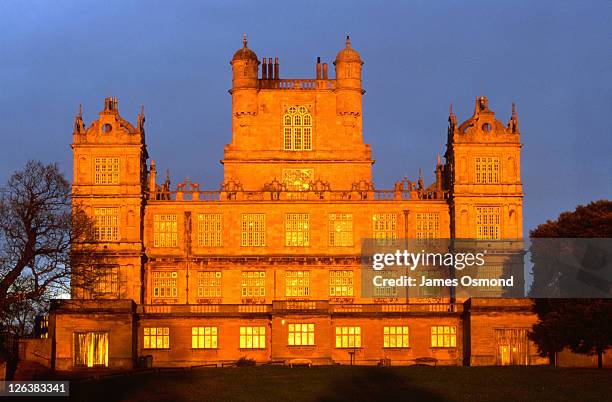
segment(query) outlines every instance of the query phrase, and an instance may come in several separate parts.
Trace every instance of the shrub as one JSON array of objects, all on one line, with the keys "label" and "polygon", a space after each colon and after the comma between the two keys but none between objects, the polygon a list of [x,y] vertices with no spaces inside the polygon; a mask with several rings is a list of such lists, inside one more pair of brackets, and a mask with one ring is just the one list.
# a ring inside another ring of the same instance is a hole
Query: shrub
[{"label": "shrub", "polygon": [[236,365],[238,367],[249,367],[257,365],[255,360],[251,358],[246,358],[248,357],[244,356],[237,360]]}]

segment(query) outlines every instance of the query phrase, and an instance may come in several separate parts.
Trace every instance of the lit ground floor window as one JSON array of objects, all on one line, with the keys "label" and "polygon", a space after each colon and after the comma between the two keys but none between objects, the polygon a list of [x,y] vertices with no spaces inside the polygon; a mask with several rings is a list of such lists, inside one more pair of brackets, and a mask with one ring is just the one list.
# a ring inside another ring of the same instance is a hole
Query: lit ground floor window
[{"label": "lit ground floor window", "polygon": [[514,329],[507,329],[495,329],[496,357],[496,363],[499,365],[526,365],[530,364],[530,347],[528,337],[528,329],[524,328]]},{"label": "lit ground floor window", "polygon": [[314,345],[314,324],[297,323],[295,324],[288,324],[288,346],[310,346]]},{"label": "lit ground floor window", "polygon": [[74,334],[74,366],[80,366],[90,367],[99,366],[108,366],[108,332],[79,332]]},{"label": "lit ground floor window", "polygon": [[240,327],[240,349],[263,349],[266,347],[265,330],[265,326],[249,326],[245,327]]},{"label": "lit ground floor window", "polygon": [[143,330],[144,334],[143,343],[143,347],[146,349],[169,349],[169,327],[145,327]]},{"label": "lit ground floor window", "polygon": [[431,326],[431,347],[436,347],[441,348],[456,347],[456,326],[449,326],[444,325],[440,326]]},{"label": "lit ground floor window", "polygon": [[335,348],[357,348],[361,347],[361,327],[357,326],[341,326],[335,328]]},{"label": "lit ground floor window", "polygon": [[215,326],[208,326],[204,327],[192,327],[192,349],[216,349],[218,342],[218,328]]},{"label": "lit ground floor window", "polygon": [[383,344],[385,348],[405,348],[409,347],[409,330],[407,326],[385,326],[383,329]]}]

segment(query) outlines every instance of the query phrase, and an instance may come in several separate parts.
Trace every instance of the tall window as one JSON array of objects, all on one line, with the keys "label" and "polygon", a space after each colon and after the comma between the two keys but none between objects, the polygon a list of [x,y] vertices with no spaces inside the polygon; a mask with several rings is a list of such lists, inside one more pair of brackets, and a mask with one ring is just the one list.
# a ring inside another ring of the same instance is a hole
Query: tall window
[{"label": "tall window", "polygon": [[330,297],[354,297],[354,274],[352,270],[329,270],[330,280]]},{"label": "tall window", "polygon": [[424,239],[439,238],[439,212],[431,212],[429,213],[416,213],[416,238],[420,239]]},{"label": "tall window", "polygon": [[198,214],[198,247],[222,247],[222,214]]},{"label": "tall window", "polygon": [[218,342],[218,328],[215,326],[208,326],[204,327],[192,327],[192,349],[216,349]]},{"label": "tall window", "polygon": [[456,326],[431,326],[431,347],[436,348],[441,348],[456,347]]},{"label": "tall window", "polygon": [[310,189],[310,183],[314,181],[314,169],[282,169],[282,179],[283,183],[288,191],[304,191]]},{"label": "tall window", "polygon": [[108,332],[79,332],[74,334],[74,366],[80,366],[90,367],[99,366],[108,366]]},{"label": "tall window", "polygon": [[351,214],[331,213],[333,214],[329,214],[329,246],[353,246],[353,215]]},{"label": "tall window", "polygon": [[94,292],[100,294],[116,294],[118,290],[118,267],[101,267],[96,273],[96,278],[94,288]]},{"label": "tall window", "polygon": [[499,183],[499,158],[495,157],[475,157],[475,173],[476,183],[486,184],[491,183]]},{"label": "tall window", "polygon": [[169,327],[144,327],[143,330],[144,331],[143,346],[146,349],[169,349]]},{"label": "tall window", "polygon": [[286,283],[286,297],[307,297],[310,295],[309,288],[310,271],[285,271]]},{"label": "tall window", "polygon": [[243,298],[261,298],[265,297],[265,281],[266,283],[265,271],[243,271],[241,274],[241,294]]},{"label": "tall window", "polygon": [[289,213],[285,215],[285,246],[300,247],[309,246],[310,229],[309,220],[310,214],[306,213]]},{"label": "tall window", "polygon": [[500,207],[494,207],[490,206],[486,207],[476,207],[476,227],[477,231],[476,235],[477,239],[500,239]]},{"label": "tall window", "polygon": [[283,118],[284,139],[283,137],[284,146],[284,150],[291,151],[307,151],[312,150],[312,117],[308,110],[305,106],[289,106]]},{"label": "tall window", "polygon": [[245,327],[240,327],[240,349],[265,349],[266,345],[265,334],[265,326],[249,326]]},{"label": "tall window", "polygon": [[529,329],[523,328],[506,328],[504,329],[495,329],[496,357],[496,363],[500,365],[528,365],[530,362],[530,343],[528,337]]},{"label": "tall window", "polygon": [[266,215],[262,213],[242,213],[242,227],[241,246],[257,247],[266,245]]},{"label": "tall window", "polygon": [[[377,298],[392,298],[397,297],[398,293],[398,286],[376,286],[372,285],[373,289],[373,296]],[[386,269],[377,272],[376,275],[380,275],[384,279],[398,279],[397,270]]]},{"label": "tall window", "polygon": [[178,233],[177,214],[154,214],[154,247],[177,247],[178,237]]},{"label": "tall window", "polygon": [[153,274],[153,296],[156,298],[177,298],[178,289],[177,278],[178,276],[176,271],[154,271]]},{"label": "tall window", "polygon": [[119,184],[120,161],[120,157],[95,157],[94,160],[94,184]]},{"label": "tall window", "polygon": [[[478,268],[477,275],[478,279],[486,279],[501,278],[503,274],[503,265],[499,264],[486,264]],[[502,291],[504,287],[500,285],[484,285],[477,288],[478,292],[482,294],[491,293],[498,293]]]},{"label": "tall window", "polygon": [[296,324],[288,324],[288,346],[314,346],[314,324],[298,323]]},{"label": "tall window", "polygon": [[335,348],[361,348],[361,328],[358,326],[343,326],[335,328]]},{"label": "tall window", "polygon": [[383,346],[386,348],[405,348],[409,347],[409,331],[408,326],[385,326],[383,329]]},{"label": "tall window", "polygon": [[198,271],[198,288],[197,293],[198,297],[203,298],[221,298],[222,294],[222,271]]},{"label": "tall window", "polygon": [[396,231],[397,221],[397,215],[394,213],[381,213],[372,215],[373,233],[373,237],[376,239],[396,239],[397,237]]},{"label": "tall window", "polygon": [[115,241],[119,240],[119,208],[115,207],[102,207],[100,208],[94,208],[94,235],[96,240],[101,241]]}]

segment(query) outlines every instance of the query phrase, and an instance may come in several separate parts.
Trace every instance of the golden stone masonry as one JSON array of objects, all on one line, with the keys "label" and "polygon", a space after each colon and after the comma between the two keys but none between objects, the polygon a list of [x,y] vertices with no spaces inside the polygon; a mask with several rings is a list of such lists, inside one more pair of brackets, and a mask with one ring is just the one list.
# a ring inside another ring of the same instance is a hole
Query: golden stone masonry
[{"label": "golden stone masonry", "polygon": [[[424,288],[409,297],[398,297],[392,289],[382,288],[378,298],[361,297],[360,247],[362,238],[451,238],[522,239],[522,189],[520,169],[520,132],[514,104],[507,125],[496,118],[485,97],[477,97],[473,115],[459,125],[451,106],[444,163],[438,155],[433,184],[401,177],[392,189],[377,189],[373,183],[371,147],[364,143],[362,129],[362,59],[348,39],[334,60],[335,78],[330,77],[328,65],[317,60],[314,79],[281,79],[278,58],[259,58],[246,42],[232,57],[232,138],[223,151],[224,181],[219,189],[205,189],[187,179],[173,186],[169,174],[158,176],[155,162],[149,158],[145,141],[144,110],[134,125],[120,116],[117,98],[107,98],[97,120],[86,126],[80,113],[76,117],[72,147],[74,158],[74,199],[95,219],[96,253],[103,257],[102,273],[91,292],[73,284],[72,299],[53,302],[48,324],[53,368],[67,370],[90,367],[131,368],[137,365],[180,366],[233,362],[243,356],[262,362],[322,364],[394,364],[432,363],[453,365],[534,364],[545,363],[525,334],[536,320],[528,299],[485,297],[498,295],[493,287],[480,298],[431,297]],[[489,276],[500,275],[506,257],[498,256],[498,264],[488,264]],[[523,283],[522,273],[514,280]]]}]

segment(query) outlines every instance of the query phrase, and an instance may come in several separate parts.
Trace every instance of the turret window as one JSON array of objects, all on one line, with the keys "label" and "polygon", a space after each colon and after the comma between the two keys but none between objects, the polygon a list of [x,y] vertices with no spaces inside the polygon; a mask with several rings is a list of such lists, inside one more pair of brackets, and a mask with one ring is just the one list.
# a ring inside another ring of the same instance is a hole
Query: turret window
[{"label": "turret window", "polygon": [[94,235],[97,240],[102,242],[113,241],[119,241],[119,208],[115,207],[102,207],[100,208],[94,208]]},{"label": "turret window", "polygon": [[117,157],[95,157],[94,160],[94,183],[103,185],[110,184],[119,184],[120,159]]},{"label": "turret window", "polygon": [[495,157],[475,157],[475,179],[476,183],[483,184],[499,183],[499,158]]},{"label": "turret window", "polygon": [[476,235],[477,239],[500,239],[500,207],[488,206],[483,206],[481,207],[476,207],[476,227],[477,231]]},{"label": "turret window", "polygon": [[303,106],[289,106],[283,118],[284,125],[283,130],[284,139],[283,137],[284,150],[291,151],[308,151],[312,150],[312,118],[307,107]]}]

